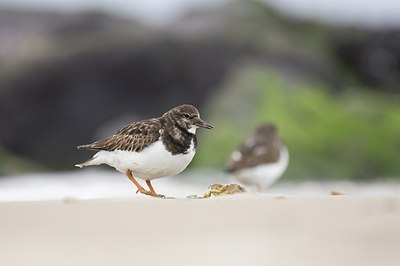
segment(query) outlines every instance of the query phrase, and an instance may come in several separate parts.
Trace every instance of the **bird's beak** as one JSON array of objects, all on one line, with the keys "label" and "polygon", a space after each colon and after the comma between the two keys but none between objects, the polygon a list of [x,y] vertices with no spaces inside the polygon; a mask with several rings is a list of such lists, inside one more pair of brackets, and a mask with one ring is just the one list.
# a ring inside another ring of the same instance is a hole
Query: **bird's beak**
[{"label": "bird's beak", "polygon": [[197,119],[196,120],[194,124],[195,126],[208,129],[212,129],[213,127],[213,126],[207,123],[199,118]]}]

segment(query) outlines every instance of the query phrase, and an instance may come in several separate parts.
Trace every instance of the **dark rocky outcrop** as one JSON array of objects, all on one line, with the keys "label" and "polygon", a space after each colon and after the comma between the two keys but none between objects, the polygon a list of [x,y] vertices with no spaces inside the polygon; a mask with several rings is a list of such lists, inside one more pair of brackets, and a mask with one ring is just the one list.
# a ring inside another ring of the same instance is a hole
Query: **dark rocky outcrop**
[{"label": "dark rocky outcrop", "polygon": [[367,86],[377,90],[384,90],[400,94],[400,30],[388,30],[365,32],[358,30],[351,36],[340,33],[334,44],[334,51],[344,68],[356,76],[361,82]]}]

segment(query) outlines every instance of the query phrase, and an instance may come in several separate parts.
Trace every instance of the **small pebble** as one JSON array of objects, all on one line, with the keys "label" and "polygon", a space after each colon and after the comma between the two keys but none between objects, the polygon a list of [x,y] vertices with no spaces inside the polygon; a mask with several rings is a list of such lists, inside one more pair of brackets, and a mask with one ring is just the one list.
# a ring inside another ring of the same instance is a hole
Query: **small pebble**
[{"label": "small pebble", "polygon": [[330,195],[334,196],[345,195],[345,194],[341,192],[335,191],[332,190],[330,193]]}]

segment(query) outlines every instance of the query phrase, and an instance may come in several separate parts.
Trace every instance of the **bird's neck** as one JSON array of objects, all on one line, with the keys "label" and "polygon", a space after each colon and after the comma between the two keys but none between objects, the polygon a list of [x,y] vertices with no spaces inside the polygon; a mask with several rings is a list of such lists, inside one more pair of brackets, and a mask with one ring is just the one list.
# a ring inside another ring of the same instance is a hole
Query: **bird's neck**
[{"label": "bird's neck", "polygon": [[168,121],[168,119],[164,119],[164,121],[161,120],[161,124],[163,125],[163,129],[161,133],[161,138],[167,150],[171,152],[172,154],[187,153],[189,152],[192,144],[193,143],[195,149],[197,145],[197,140],[196,135],[192,133],[187,130],[180,127],[175,123],[171,121]]}]

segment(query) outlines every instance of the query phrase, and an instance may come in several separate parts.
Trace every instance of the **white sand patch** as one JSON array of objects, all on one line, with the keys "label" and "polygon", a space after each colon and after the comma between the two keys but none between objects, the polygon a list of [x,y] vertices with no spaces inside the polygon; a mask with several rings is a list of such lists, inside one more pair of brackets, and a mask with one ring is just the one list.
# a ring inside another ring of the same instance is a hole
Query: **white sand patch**
[{"label": "white sand patch", "polygon": [[59,266],[70,265],[100,266],[119,265],[183,265],[227,265],[322,266],[350,265],[355,266],[397,266],[400,258],[400,197],[362,197],[334,196],[276,199],[262,195],[253,195],[197,200],[184,199],[170,200],[147,198],[116,200],[73,201],[68,203],[53,202],[0,203],[0,256],[2,265],[55,265]]}]

